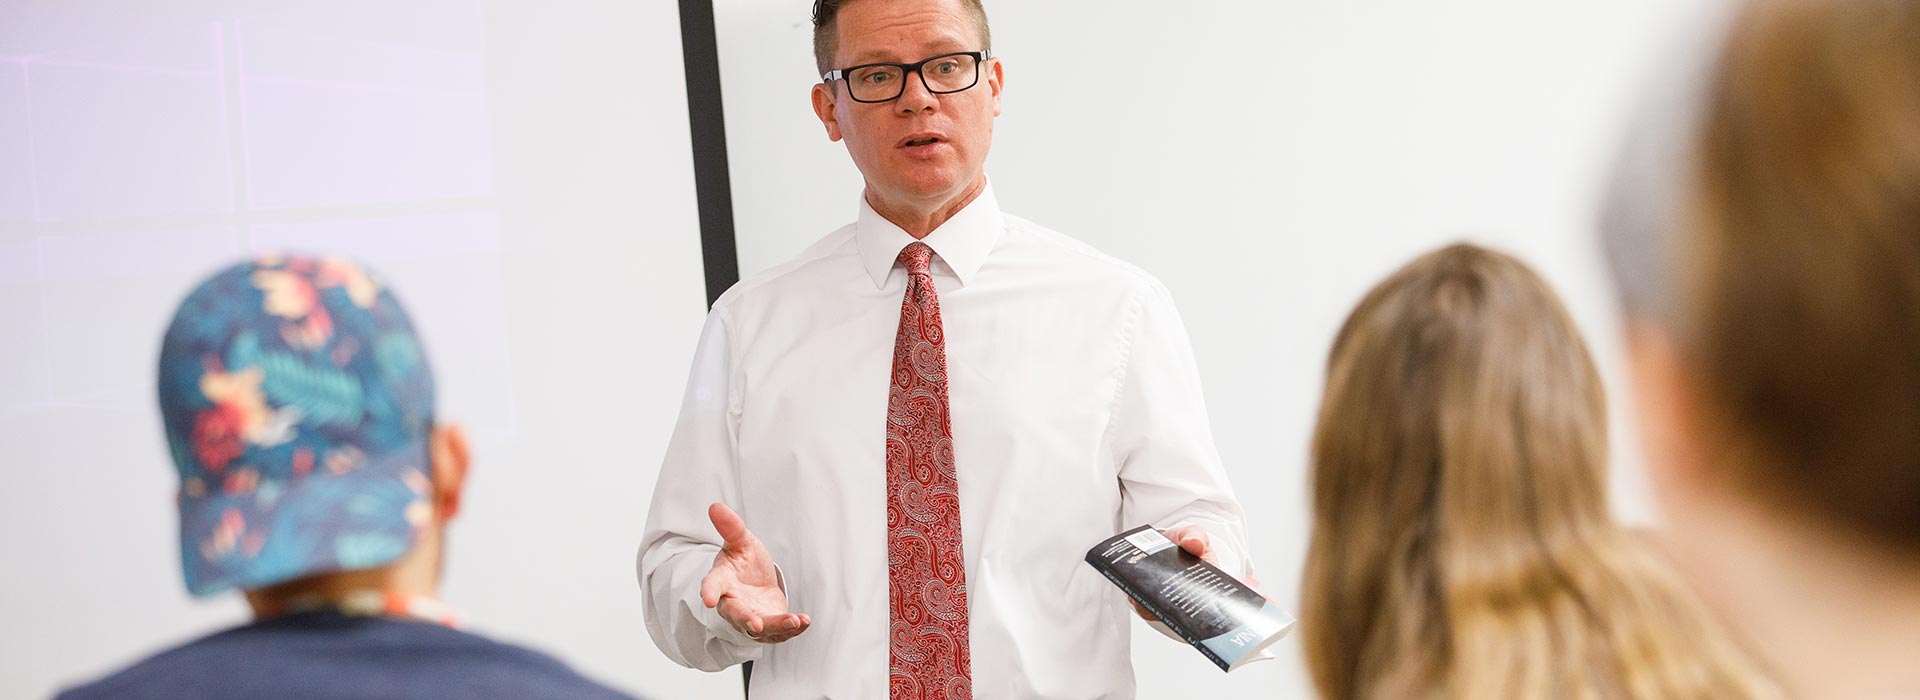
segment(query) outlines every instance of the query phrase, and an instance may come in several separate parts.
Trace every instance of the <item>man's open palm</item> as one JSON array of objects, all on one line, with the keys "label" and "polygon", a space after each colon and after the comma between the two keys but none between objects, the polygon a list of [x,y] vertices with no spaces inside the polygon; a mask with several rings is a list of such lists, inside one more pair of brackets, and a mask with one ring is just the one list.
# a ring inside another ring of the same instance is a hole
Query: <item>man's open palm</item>
[{"label": "man's open palm", "polygon": [[741,517],[722,503],[713,503],[709,509],[709,516],[724,543],[701,587],[702,602],[709,608],[713,608],[737,630],[762,643],[782,642],[804,632],[811,624],[808,615],[789,613],[787,598],[779,580],[779,575],[767,550],[747,528]]}]

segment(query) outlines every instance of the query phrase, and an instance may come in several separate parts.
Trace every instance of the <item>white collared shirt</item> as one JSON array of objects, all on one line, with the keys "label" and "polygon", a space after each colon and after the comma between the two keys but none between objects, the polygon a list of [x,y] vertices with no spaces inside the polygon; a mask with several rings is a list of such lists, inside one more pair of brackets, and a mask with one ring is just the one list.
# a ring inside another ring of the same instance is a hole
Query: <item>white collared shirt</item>
[{"label": "white collared shirt", "polygon": [[[990,188],[924,240],[936,252],[933,271],[944,323],[969,602],[973,689],[977,698],[1132,698],[1135,691],[1128,650],[1132,611],[1123,594],[1083,560],[1089,547],[1137,524],[1204,526],[1225,570],[1247,574],[1243,518],[1213,443],[1187,333],[1165,288],[1148,274],[1057,233],[1001,212]],[[907,279],[895,258],[914,238],[873,211],[863,200],[858,221],[827,236],[785,264],[740,283],[717,301],[702,336],[679,421],[660,473],[639,558],[648,632],[666,655],[689,667],[712,671],[754,659],[753,697],[867,700],[887,697],[889,663],[885,424],[894,340]],[[700,601],[699,586],[721,543],[706,514],[716,500],[738,511],[781,568],[792,611],[811,615],[812,628],[784,644],[759,644],[736,632]],[[1170,653],[1196,653],[1155,638]]]}]

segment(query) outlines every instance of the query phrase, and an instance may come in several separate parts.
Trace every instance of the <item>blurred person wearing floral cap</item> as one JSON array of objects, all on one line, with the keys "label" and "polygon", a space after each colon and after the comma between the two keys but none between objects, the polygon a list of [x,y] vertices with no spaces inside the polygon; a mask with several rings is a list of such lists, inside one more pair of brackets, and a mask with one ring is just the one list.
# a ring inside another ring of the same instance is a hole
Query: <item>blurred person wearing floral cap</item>
[{"label": "blurred person wearing floral cap", "polygon": [[459,512],[470,453],[462,430],[434,424],[434,380],[407,316],[380,279],[350,261],[288,256],[240,263],[205,280],[182,302],[162,342],[158,400],[179,478],[180,544],[186,587],[198,598],[240,589],[254,612],[255,621],[166,651],[97,682],[64,692],[59,700],[158,699],[336,700],[421,698],[609,700],[628,696],[587,680],[552,658],[458,630],[461,616],[436,598],[442,572],[446,525]]}]

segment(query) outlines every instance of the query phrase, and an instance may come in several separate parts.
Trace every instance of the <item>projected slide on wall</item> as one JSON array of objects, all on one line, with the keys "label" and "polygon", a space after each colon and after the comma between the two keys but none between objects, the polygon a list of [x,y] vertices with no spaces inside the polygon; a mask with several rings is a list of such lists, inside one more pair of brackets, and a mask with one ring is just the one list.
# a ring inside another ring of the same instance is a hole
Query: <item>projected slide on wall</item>
[{"label": "projected slide on wall", "polygon": [[[410,313],[437,379],[436,420],[466,428],[475,462],[445,567],[445,596],[484,633],[536,647],[639,697],[692,697],[708,676],[679,668],[644,645],[636,586],[627,575],[643,511],[674,420],[705,311],[699,225],[676,8],[671,3],[583,0],[558,4],[489,0],[0,0],[0,460],[10,481],[0,498],[0,562],[37,575],[0,578],[0,697],[45,697],[246,617],[238,596],[192,600],[181,585],[174,475],[154,402],[159,339],[176,305],[197,280],[232,262],[280,250],[357,258],[382,274]],[[528,590],[567,590],[535,602]],[[712,681],[737,694],[737,676]]]},{"label": "projected slide on wall", "polygon": [[[499,240],[484,55],[484,20],[480,0],[412,0],[402,3],[236,3],[205,0],[162,3],[30,3],[0,24],[0,329],[0,415],[65,404],[147,399],[144,353],[105,341],[150,336],[155,318],[184,291],[179,282],[256,252],[288,250],[353,256],[380,268],[415,269],[406,260],[458,258],[459,266],[444,266],[483,316],[500,312]],[[485,324],[439,324],[437,344],[502,348]]]}]

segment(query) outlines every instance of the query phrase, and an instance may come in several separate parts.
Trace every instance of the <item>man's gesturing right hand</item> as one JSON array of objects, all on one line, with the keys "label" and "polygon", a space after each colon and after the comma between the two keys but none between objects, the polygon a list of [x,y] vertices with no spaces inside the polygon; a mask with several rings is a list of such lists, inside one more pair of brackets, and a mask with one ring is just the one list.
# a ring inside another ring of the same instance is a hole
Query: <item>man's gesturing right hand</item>
[{"label": "man's gesturing right hand", "polygon": [[743,634],[762,643],[778,643],[799,635],[809,627],[811,620],[807,615],[789,613],[787,599],[774,564],[767,550],[747,528],[741,517],[721,502],[709,507],[709,516],[724,543],[701,587],[702,601]]}]

